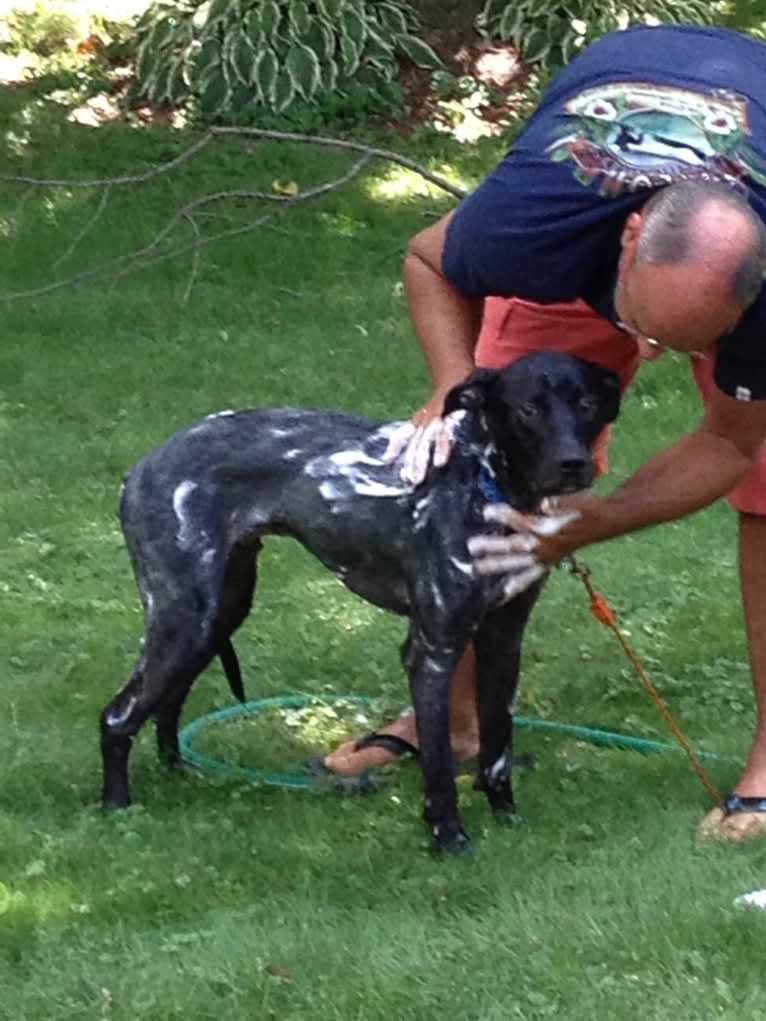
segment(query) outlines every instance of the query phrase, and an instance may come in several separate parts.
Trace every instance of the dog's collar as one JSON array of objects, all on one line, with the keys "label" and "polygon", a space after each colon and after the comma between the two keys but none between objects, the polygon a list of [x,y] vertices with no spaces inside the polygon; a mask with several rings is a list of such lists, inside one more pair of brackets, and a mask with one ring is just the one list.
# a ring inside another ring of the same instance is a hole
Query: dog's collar
[{"label": "dog's collar", "polygon": [[482,494],[489,503],[508,503],[507,499],[502,494],[497,484],[495,476],[491,474],[487,466],[482,464],[479,477],[479,486]]}]

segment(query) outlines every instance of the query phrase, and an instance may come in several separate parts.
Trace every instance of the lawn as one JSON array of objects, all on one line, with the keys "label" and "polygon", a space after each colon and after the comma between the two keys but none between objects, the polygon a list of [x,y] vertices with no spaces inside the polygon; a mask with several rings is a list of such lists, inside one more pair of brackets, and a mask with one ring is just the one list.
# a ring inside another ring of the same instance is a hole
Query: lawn
[{"label": "lawn", "polygon": [[[194,274],[192,250],[133,274],[103,274],[34,298],[3,302],[0,356],[0,660],[3,664],[0,773],[0,1017],[12,1019],[366,1019],[539,1019],[754,1019],[763,1017],[762,943],[766,916],[733,907],[736,895],[764,885],[765,847],[699,846],[692,833],[709,800],[682,756],[605,750],[556,736],[520,730],[517,744],[536,756],[537,769],[517,774],[518,825],[499,830],[469,783],[461,783],[461,808],[477,849],[473,862],[435,860],[421,821],[417,767],[408,763],[378,792],[363,799],[269,788],[206,774],[169,775],[156,760],[150,727],[139,736],[132,759],[135,807],[104,817],[99,810],[98,712],[124,680],[137,652],[141,623],[138,599],[114,513],[121,479],[137,458],[176,429],[213,410],[267,404],[337,407],[384,417],[406,416],[427,394],[427,378],[408,325],[398,277],[405,240],[451,201],[395,167],[380,162],[320,200],[277,214],[258,230],[208,245]],[[685,521],[589,550],[584,558],[682,727],[697,748],[737,757],[747,752],[753,716],[737,586],[734,513],[722,504]],[[34,289],[148,244],[180,203],[216,190],[271,189],[275,180],[306,188],[346,171],[350,156],[317,147],[229,141],[149,184],[111,191],[102,209],[99,190],[5,184],[0,195],[0,292]],[[264,552],[256,609],[237,639],[248,696],[342,693],[382,697],[390,707],[408,699],[398,657],[403,623],[358,601],[290,541],[273,540]],[[556,570],[530,626],[524,660],[522,713],[668,741],[666,728],[610,636],[592,620],[577,580]],[[73,125],[34,92],[16,88],[0,96],[4,173],[69,179],[139,174],[183,151],[196,137],[114,124],[95,130]],[[695,421],[700,412],[686,365],[667,356],[645,370],[620,416],[608,487]],[[310,720],[221,726],[213,736],[216,751],[257,764],[290,767],[338,739],[339,720],[315,715]],[[467,151],[423,138],[398,148],[466,188],[499,151],[486,142]],[[185,721],[232,703],[222,672],[214,665],[198,683],[187,705]],[[241,199],[226,206],[226,228],[260,216],[263,208]],[[737,778],[737,764],[714,759],[708,769],[722,791]],[[175,239],[193,243],[195,230],[185,222]]]}]

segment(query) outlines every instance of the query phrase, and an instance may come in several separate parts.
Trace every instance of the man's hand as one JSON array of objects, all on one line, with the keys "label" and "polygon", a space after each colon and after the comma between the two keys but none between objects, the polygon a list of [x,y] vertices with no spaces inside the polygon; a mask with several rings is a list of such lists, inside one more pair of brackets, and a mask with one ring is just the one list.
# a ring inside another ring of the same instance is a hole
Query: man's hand
[{"label": "man's hand", "polygon": [[470,537],[467,548],[474,558],[476,572],[482,575],[506,575],[503,591],[507,598],[511,598],[523,591],[540,578],[550,566],[577,548],[578,542],[561,534],[582,517],[578,510],[560,508],[554,500],[543,504],[544,513],[539,515],[524,515],[505,504],[493,504],[486,507],[484,514],[485,520],[514,529],[513,533],[506,535],[482,535]]},{"label": "man's hand", "polygon": [[456,427],[462,416],[462,412],[453,412],[442,419],[440,415],[445,395],[436,392],[423,408],[418,411],[410,422],[404,424],[392,434],[382,459],[386,463],[393,463],[404,452],[401,476],[402,480],[414,486],[418,485],[425,479],[429,466],[443,467],[449,458]]}]

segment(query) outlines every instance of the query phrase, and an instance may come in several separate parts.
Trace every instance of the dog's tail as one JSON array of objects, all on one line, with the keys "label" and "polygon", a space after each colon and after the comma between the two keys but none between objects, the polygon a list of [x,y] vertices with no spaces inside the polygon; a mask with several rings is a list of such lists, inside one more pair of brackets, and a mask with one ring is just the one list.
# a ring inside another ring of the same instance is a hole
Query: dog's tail
[{"label": "dog's tail", "polygon": [[245,694],[239,661],[231,640],[227,637],[223,639],[218,649],[218,655],[231,690],[234,696],[241,702],[245,702]]}]

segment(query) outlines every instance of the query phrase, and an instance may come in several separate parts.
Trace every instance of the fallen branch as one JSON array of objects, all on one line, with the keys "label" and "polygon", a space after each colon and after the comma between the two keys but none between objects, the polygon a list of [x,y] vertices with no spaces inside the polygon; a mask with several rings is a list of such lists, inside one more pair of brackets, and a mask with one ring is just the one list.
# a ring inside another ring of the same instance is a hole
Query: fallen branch
[{"label": "fallen branch", "polygon": [[[92,279],[111,275],[113,285],[127,274],[144,269],[159,262],[191,253],[190,275],[182,299],[187,302],[200,275],[202,250],[213,242],[249,233],[266,224],[272,217],[268,214],[218,232],[204,233],[201,224],[213,215],[223,218],[220,210],[228,202],[239,201],[272,203],[286,209],[317,199],[348,184],[373,160],[382,160],[408,169],[456,199],[464,197],[465,192],[450,182],[397,152],[343,139],[253,128],[212,127],[198,140],[174,158],[141,173],[94,179],[38,178],[24,175],[0,175],[0,181],[24,186],[25,190],[16,212],[19,217],[31,194],[41,189],[57,188],[101,190],[98,205],[54,264],[54,271],[69,259],[102,218],[112,193],[117,189],[142,185],[172,173],[198,156],[216,141],[240,138],[317,145],[359,154],[359,158],[341,175],[293,195],[261,190],[235,189],[212,193],[190,201],[177,208],[151,241],[141,248],[35,288],[0,293],[0,301],[9,302],[41,297]],[[163,248],[177,229],[189,225],[194,235],[193,240]]]}]

